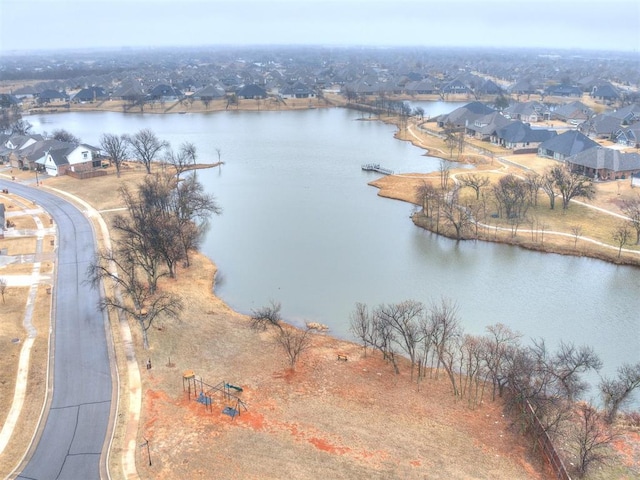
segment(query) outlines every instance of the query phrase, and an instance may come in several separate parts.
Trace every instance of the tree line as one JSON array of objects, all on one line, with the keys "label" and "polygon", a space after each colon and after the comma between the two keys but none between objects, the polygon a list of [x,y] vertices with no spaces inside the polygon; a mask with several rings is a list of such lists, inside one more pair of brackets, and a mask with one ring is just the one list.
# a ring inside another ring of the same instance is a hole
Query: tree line
[{"label": "tree line", "polygon": [[[548,199],[550,210],[556,209],[556,199],[560,200],[563,211],[569,210],[571,200],[579,198],[590,199],[595,198],[595,189],[591,179],[575,171],[565,164],[559,164],[548,168],[541,174],[530,171],[521,176],[510,174],[502,176],[496,183],[492,184],[488,176],[475,173],[459,175],[452,183],[449,164],[445,161],[441,161],[439,173],[439,184],[424,181],[415,190],[416,203],[421,207],[421,219],[428,228],[438,233],[446,233],[458,240],[474,238],[478,238],[480,227],[485,226],[490,217],[501,218],[510,229],[512,236],[516,236],[519,228],[524,224],[533,225],[536,219],[529,214],[532,207],[537,207],[539,192],[543,192]],[[640,195],[633,199],[622,201],[621,208],[626,217],[611,233],[611,238],[617,247],[619,257],[624,246],[632,242],[635,232],[635,243],[640,245]],[[576,242],[582,234],[582,227],[575,225],[570,228]],[[461,196],[464,188],[472,189],[475,195],[471,198]],[[542,243],[546,225],[539,225]]]},{"label": "tree line", "polygon": [[472,408],[483,402],[488,387],[492,401],[496,396],[505,398],[507,407],[522,415],[522,410],[515,408],[525,402],[530,405],[542,428],[534,430],[523,422],[522,427],[538,437],[545,434],[556,440],[563,439],[568,442],[579,461],[577,471],[582,477],[593,464],[607,459],[606,448],[615,436],[611,427],[622,407],[630,401],[633,392],[640,387],[640,363],[621,365],[615,377],[602,376],[598,386],[602,407],[601,411],[589,402],[579,401],[590,389],[584,378],[585,373],[600,371],[603,363],[592,348],[561,341],[555,350],[551,350],[543,339],[535,339],[526,345],[522,343],[522,335],[501,324],[489,325],[484,335],[472,335],[464,332],[461,326],[457,303],[445,297],[427,304],[413,300],[378,305],[373,308],[358,302],[350,317],[350,330],[362,345],[366,356],[367,351],[379,352],[398,374],[402,364],[399,358],[407,358],[410,371],[410,378],[420,384],[427,376],[436,378],[443,373],[448,380],[454,397],[466,400]]}]

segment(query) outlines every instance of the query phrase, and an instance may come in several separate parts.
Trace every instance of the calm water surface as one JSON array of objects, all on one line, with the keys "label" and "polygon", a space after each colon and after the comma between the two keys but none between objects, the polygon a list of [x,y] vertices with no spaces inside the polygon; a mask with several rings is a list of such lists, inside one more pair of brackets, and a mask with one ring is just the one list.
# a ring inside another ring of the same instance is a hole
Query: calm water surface
[{"label": "calm water surface", "polygon": [[[605,363],[604,373],[612,374],[621,363],[640,361],[640,270],[587,259],[537,253],[503,245],[471,242],[458,243],[418,229],[409,219],[413,206],[377,196],[377,190],[366,183],[378,177],[360,170],[362,163],[377,163],[401,173],[434,171],[440,160],[424,156],[423,151],[393,138],[394,127],[377,122],[360,120],[360,114],[339,109],[296,112],[230,112],[178,115],[126,115],[115,113],[71,113],[28,118],[38,132],[64,128],[96,146],[101,133],[126,133],[149,127],[176,148],[185,140],[197,144],[200,161],[216,161],[218,148],[225,163],[220,169],[199,170],[197,175],[222,206],[224,214],[214,219],[202,249],[220,267],[216,293],[235,309],[246,314],[272,300],[282,302],[284,318],[300,325],[306,320],[324,323],[339,337],[349,338],[349,315],[358,301],[372,305],[414,299],[427,303],[445,296],[457,301],[462,324],[468,333],[483,333],[487,325],[502,322],[529,338],[545,338],[552,347],[561,340],[592,345]],[[449,112],[458,105],[436,102],[425,107],[426,116]]]}]

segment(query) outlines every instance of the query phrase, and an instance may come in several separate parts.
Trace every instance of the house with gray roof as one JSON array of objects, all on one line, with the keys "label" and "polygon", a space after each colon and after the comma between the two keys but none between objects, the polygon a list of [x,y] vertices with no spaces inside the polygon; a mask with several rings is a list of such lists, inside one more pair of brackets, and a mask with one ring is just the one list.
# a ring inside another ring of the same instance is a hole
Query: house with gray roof
[{"label": "house with gray roof", "polygon": [[622,125],[630,125],[640,121],[640,104],[635,103],[618,109],[614,111],[609,113],[613,117],[619,118]]},{"label": "house with gray roof", "polygon": [[286,99],[293,98],[315,98],[316,96],[315,92],[310,88],[298,80],[297,82],[290,86],[288,85],[282,88],[279,92],[280,96]]},{"label": "house with gray roof", "polygon": [[551,112],[545,105],[537,101],[531,101],[529,102],[517,102],[510,105],[502,111],[505,117],[515,120],[520,120],[524,122],[537,122],[550,119]]},{"label": "house with gray roof", "polygon": [[538,146],[538,156],[550,158],[563,162],[567,158],[588,149],[599,146],[598,143],[576,130],[570,130],[545,141]]},{"label": "house with gray roof", "polygon": [[621,120],[608,114],[599,114],[582,123],[579,128],[582,132],[591,137],[603,139],[612,139],[614,135],[621,127]]},{"label": "house with gray roof", "polygon": [[266,90],[258,85],[254,84],[250,84],[242,87],[236,92],[237,98],[250,99],[263,99],[268,97]]},{"label": "house with gray roof", "polygon": [[566,163],[571,166],[572,170],[594,179],[599,180],[610,180],[625,179],[635,174],[640,173],[640,154],[636,153],[625,153],[614,149],[597,146],[567,158]]},{"label": "house with gray roof", "polygon": [[501,112],[495,111],[484,116],[478,118],[474,120],[473,124],[467,125],[466,130],[467,134],[479,139],[486,141],[491,141],[495,143],[497,142],[496,132],[500,129],[508,125],[513,121],[503,116]]},{"label": "house with gray roof", "polygon": [[205,101],[209,101],[215,99],[219,99],[224,97],[226,93],[224,87],[219,83],[215,84],[210,84],[198,90],[192,94],[192,98],[199,100]]},{"label": "house with gray roof", "polygon": [[37,102],[41,104],[43,103],[64,102],[69,101],[69,96],[64,92],[52,89],[48,89],[41,92],[37,95]]},{"label": "house with gray roof", "polygon": [[640,123],[630,126],[621,128],[614,134],[613,139],[617,144],[624,145],[629,147],[640,148]]},{"label": "house with gray roof", "polygon": [[86,144],[75,145],[64,142],[65,145],[53,147],[45,153],[44,159],[38,162],[47,174],[51,176],[58,176],[63,175],[70,171],[78,173],[100,168],[101,164],[101,160],[99,156],[99,149]]},{"label": "house with gray roof", "polygon": [[605,82],[593,88],[591,95],[593,98],[601,100],[605,102],[612,102],[618,99],[620,95],[615,87],[609,82]]},{"label": "house with gray roof", "polygon": [[465,128],[470,125],[473,125],[476,120],[496,111],[496,110],[480,102],[475,101],[457,108],[448,114],[445,114],[438,117],[437,121],[439,126],[443,127],[448,124],[452,125],[456,128]]},{"label": "house with gray roof", "polygon": [[574,101],[557,107],[551,112],[551,120],[558,120],[576,125],[581,123],[590,118],[593,115],[594,111],[579,101]]},{"label": "house with gray roof", "polygon": [[511,150],[515,153],[531,153],[536,152],[540,144],[556,136],[557,132],[555,130],[539,129],[532,128],[530,124],[519,121],[512,121],[512,122],[496,131],[495,135],[499,144],[504,147]]},{"label": "house with gray roof", "polygon": [[105,100],[109,98],[108,94],[106,92],[103,87],[97,86],[91,86],[81,90],[72,97],[72,102],[77,103],[88,103],[92,102]]}]

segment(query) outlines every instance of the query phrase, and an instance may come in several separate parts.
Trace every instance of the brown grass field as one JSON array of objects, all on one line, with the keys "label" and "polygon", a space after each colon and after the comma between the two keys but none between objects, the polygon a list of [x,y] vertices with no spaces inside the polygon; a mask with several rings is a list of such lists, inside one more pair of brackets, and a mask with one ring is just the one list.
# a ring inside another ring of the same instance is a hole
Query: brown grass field
[{"label": "brown grass field", "polygon": [[[143,403],[136,445],[149,441],[149,451],[139,447],[135,461],[142,479],[202,478],[295,479],[540,479],[551,478],[551,473],[503,411],[502,401],[491,401],[487,392],[480,406],[472,408],[463,400],[456,401],[446,378],[429,376],[418,384],[409,378],[409,367],[403,364],[399,375],[375,353],[364,354],[360,346],[322,334],[313,334],[312,348],[305,353],[294,370],[290,369],[283,352],[274,344],[272,333],[252,331],[248,318],[231,310],[214,295],[215,266],[206,257],[195,255],[191,268],[179,270],[176,280],[162,279],[160,289],[180,294],[185,306],[179,321],[158,321],[150,331],[150,351],[142,350],[138,326],[131,324],[143,385]],[[123,207],[115,192],[120,184],[135,185],[145,176],[139,168],[129,168],[119,179],[114,175],[83,181],[67,177],[46,179],[44,186],[68,191],[103,211]],[[0,476],[8,473],[25,448],[42,405],[43,373],[47,355],[45,338],[38,335],[39,346],[32,355],[34,398],[24,410],[25,423],[10,450],[0,457]],[[249,409],[233,419],[221,411],[236,403],[216,393],[209,409],[186,394],[183,374],[186,370],[194,370],[197,379],[212,385],[228,382],[243,388],[239,396]],[[633,478],[640,473],[640,434],[628,429],[618,444],[613,465],[590,478],[602,479]],[[565,215],[541,207],[538,214],[552,230],[577,222],[584,223],[584,236],[601,235],[591,224],[601,224],[604,216],[574,204]],[[1,304],[0,343],[21,335],[21,308],[26,294],[11,288],[11,308]],[[383,195],[412,202],[416,182],[424,181],[421,176],[388,176],[373,183]],[[1,356],[0,418],[5,418],[18,359],[14,353]],[[122,478],[121,456],[124,448],[123,428],[127,418],[126,401],[122,401],[109,462],[112,478]],[[604,186],[596,204],[614,210],[621,197],[636,193],[613,184]],[[122,345],[116,320],[111,319],[122,393],[128,392]],[[471,161],[493,178],[515,169],[468,154]],[[435,153],[441,146],[430,137],[408,139]],[[46,332],[47,295],[44,291],[39,332]],[[544,249],[554,250],[550,236],[545,236]],[[347,355],[348,361],[338,361],[337,354]],[[145,366],[149,358],[154,366],[148,371]],[[107,223],[114,213],[104,212]],[[595,254],[585,249],[580,254]]]}]

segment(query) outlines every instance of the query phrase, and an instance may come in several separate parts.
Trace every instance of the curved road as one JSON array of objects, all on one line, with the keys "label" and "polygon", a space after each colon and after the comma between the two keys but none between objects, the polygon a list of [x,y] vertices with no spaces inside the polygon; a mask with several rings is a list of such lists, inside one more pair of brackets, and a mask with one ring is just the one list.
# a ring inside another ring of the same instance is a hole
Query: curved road
[{"label": "curved road", "polygon": [[72,204],[43,190],[0,179],[0,187],[39,204],[51,215],[58,227],[57,283],[54,288],[53,333],[52,350],[50,356],[53,373],[47,407],[35,441],[17,478],[38,480],[61,479],[98,479],[104,476],[109,438],[113,424],[111,409],[113,393],[106,316],[97,309],[100,292],[85,283],[87,266],[94,259],[95,247],[94,233],[88,219]]}]

